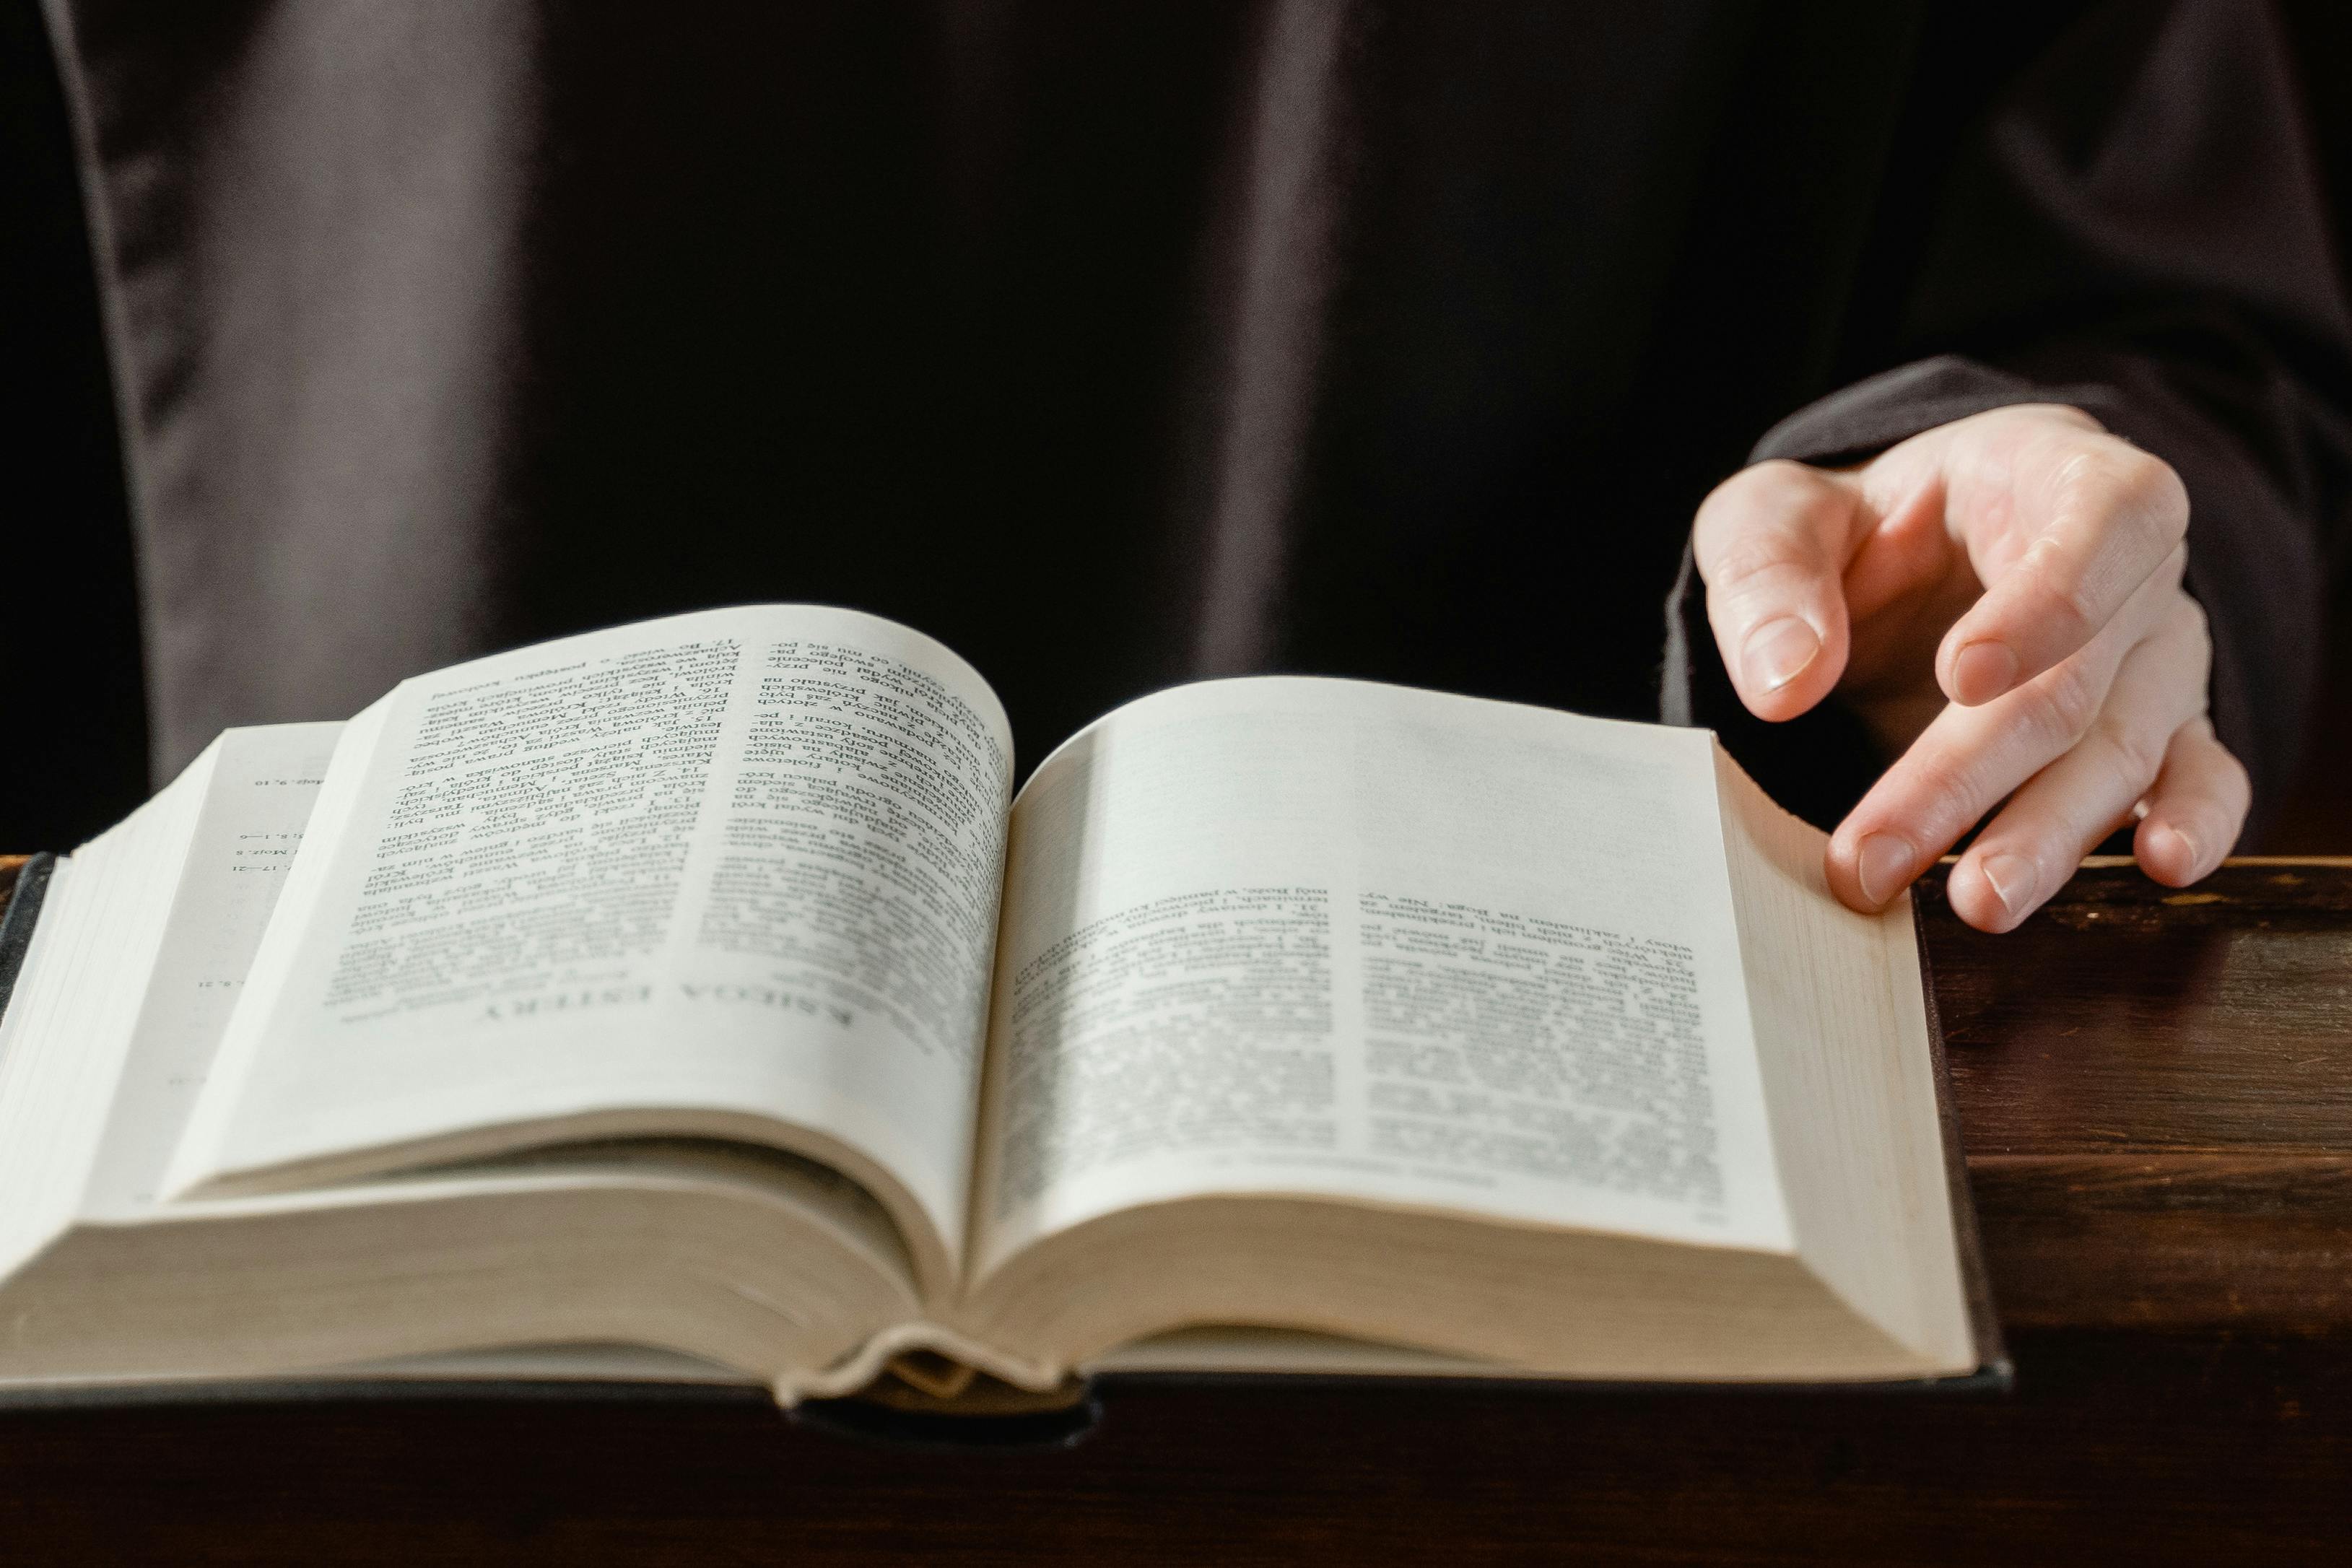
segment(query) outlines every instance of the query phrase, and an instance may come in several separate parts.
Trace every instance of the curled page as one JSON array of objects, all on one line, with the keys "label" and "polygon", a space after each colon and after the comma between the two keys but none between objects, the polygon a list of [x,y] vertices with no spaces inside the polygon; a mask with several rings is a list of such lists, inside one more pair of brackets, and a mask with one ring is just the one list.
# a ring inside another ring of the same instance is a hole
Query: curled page
[{"label": "curled page", "polygon": [[179,1188],[297,1184],[572,1138],[646,1132],[764,1139],[845,1167],[892,1206],[927,1273],[938,1276],[960,1244],[1010,775],[1010,731],[995,698],[967,665],[923,635],[854,611],[773,605],[695,614],[544,644],[410,680],[350,727],[331,765],[314,825],[173,1174]]}]

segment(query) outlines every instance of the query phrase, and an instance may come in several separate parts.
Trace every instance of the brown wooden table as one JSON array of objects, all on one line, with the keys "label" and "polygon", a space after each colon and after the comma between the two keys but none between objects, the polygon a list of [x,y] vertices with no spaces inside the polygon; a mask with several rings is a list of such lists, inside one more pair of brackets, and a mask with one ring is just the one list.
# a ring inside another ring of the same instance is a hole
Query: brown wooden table
[{"label": "brown wooden table", "polygon": [[1934,905],[1932,953],[1980,1220],[2019,1379],[2008,1396],[1154,1388],[1113,1390],[1102,1429],[1071,1452],[913,1454],[798,1430],[757,1401],[299,1404],[0,1414],[0,1563],[825,1563],[953,1555],[958,1562],[1318,1562],[2352,1563],[2352,861],[2244,862],[2179,895],[2102,862],[2014,936],[1982,938]]}]

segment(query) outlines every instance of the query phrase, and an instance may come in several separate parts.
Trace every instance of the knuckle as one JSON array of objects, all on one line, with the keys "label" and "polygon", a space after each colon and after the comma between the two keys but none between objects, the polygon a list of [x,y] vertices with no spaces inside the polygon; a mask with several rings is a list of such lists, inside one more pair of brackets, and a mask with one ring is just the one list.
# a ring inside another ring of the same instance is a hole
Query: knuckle
[{"label": "knuckle", "polygon": [[2118,506],[2152,513],[2167,523],[2185,528],[2187,507],[2185,490],[2171,465],[2119,437],[2099,435],[2078,439],[2062,460],[2058,472],[2062,489],[2080,501],[2103,507]]},{"label": "knuckle", "polygon": [[1710,584],[1721,588],[1764,586],[1763,580],[1791,565],[1775,539],[1748,532],[1726,543],[1717,552]]},{"label": "knuckle", "polygon": [[2179,699],[2193,701],[2193,712],[2204,710],[2213,654],[2209,619],[2203,607],[2187,595],[2176,593],[2147,635],[2147,655],[2165,661],[2176,674],[2170,688]]},{"label": "knuckle", "polygon": [[2158,575],[2167,589],[2176,594],[2182,594],[2185,582],[2188,555],[2187,544],[2185,540],[2174,543],[2159,566]]},{"label": "knuckle", "polygon": [[1768,487],[1759,485],[1752,468],[1724,479],[1702,502],[1694,522],[1695,549],[1702,576],[1712,584],[1753,569],[1760,552],[1759,544],[1772,536],[1779,517]]},{"label": "knuckle", "polygon": [[2116,798],[2133,799],[2144,794],[2156,780],[2162,769],[2166,749],[2165,738],[2151,736],[2141,728],[2104,718],[2094,728],[2091,739],[2096,742],[2094,752],[2096,761],[2110,773]]},{"label": "knuckle", "polygon": [[2185,554],[2185,542],[2190,516],[2190,500],[2184,482],[2170,464],[2146,454],[2141,455],[2151,470],[2146,478],[2146,497],[2150,513],[2156,518],[2159,537],[2168,539]]},{"label": "knuckle", "polygon": [[2097,436],[2074,444],[2055,467],[2053,489],[2058,510],[2106,526],[2126,530],[2149,556],[2165,555],[2181,545],[2186,537],[2189,509],[2187,490],[2170,464],[2116,437]]},{"label": "knuckle", "polygon": [[2201,712],[2209,703],[2207,695],[2212,671],[2213,649],[2204,613],[2200,607],[2179,632],[2185,660],[2185,684],[2194,697],[2196,709]]},{"label": "knuckle", "polygon": [[2089,639],[2104,624],[2103,613],[2091,584],[2078,575],[2044,573],[2042,578],[2046,595],[2046,613],[2076,646]]},{"label": "knuckle", "polygon": [[1928,814],[1947,838],[1955,837],[1983,813],[1986,803],[1979,802],[1972,770],[1959,758],[1940,753],[1916,759],[1911,764],[1911,785],[1927,804]]},{"label": "knuckle", "polygon": [[1742,485],[1748,498],[1780,510],[1799,510],[1820,501],[1831,486],[1825,476],[1814,468],[1791,459],[1773,458],[1753,465],[1736,475],[1731,482]]},{"label": "knuckle", "polygon": [[1739,470],[1718,483],[1700,505],[1701,521],[1712,519],[1720,526],[1748,521],[1759,516],[1773,516],[1803,507],[1815,494],[1819,475],[1789,459],[1772,459]]},{"label": "knuckle", "polygon": [[1851,503],[1851,493],[1835,479],[1827,473],[1794,463],[1776,464],[1764,481],[1769,487],[1766,492],[1777,519],[1787,528],[1815,527],[1843,514]]},{"label": "knuckle", "polygon": [[2030,546],[2017,567],[2026,585],[2028,613],[2040,632],[2067,647],[2078,647],[2097,632],[2105,619],[2094,586],[2068,566],[2062,543],[2047,534]]},{"label": "knuckle", "polygon": [[2095,437],[2074,437],[2063,442],[2052,473],[2052,486],[2056,499],[2064,504],[2084,507],[2101,506],[2121,488],[2116,452],[2108,442]]},{"label": "knuckle", "polygon": [[2067,659],[2053,668],[2021,690],[2021,710],[2032,732],[2042,741],[2046,749],[2062,750],[2079,742],[2097,719],[2105,694],[2080,659]]},{"label": "knuckle", "polygon": [[1790,461],[1775,459],[1744,470],[1721,483],[1703,502],[1695,522],[1695,547],[1701,577],[1713,588],[1734,587],[1780,571],[1807,575],[1829,551],[1822,528],[1840,501],[1838,488],[1824,476]]},{"label": "knuckle", "polygon": [[2165,616],[2166,634],[2191,643],[2210,658],[2211,641],[2210,617],[2202,604],[2186,593],[2176,593]]},{"label": "knuckle", "polygon": [[2151,532],[2158,539],[2176,544],[2185,536],[2189,509],[2187,491],[2176,470],[2169,464],[2138,447],[2117,441],[2112,470],[2118,498],[2131,511],[2148,520]]}]

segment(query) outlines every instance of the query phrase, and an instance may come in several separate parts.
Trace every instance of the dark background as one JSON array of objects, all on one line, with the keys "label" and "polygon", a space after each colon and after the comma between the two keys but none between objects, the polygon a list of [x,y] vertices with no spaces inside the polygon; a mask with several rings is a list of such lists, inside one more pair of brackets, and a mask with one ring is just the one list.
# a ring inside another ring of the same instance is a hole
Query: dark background
[{"label": "dark background", "polygon": [[[0,715],[11,736],[10,765],[0,769],[0,850],[71,847],[122,816],[149,793],[133,563],[108,375],[64,105],[36,0],[0,0],[0,538],[6,542],[12,594],[0,626]],[[2281,852],[2352,852],[2352,619],[2341,584],[2327,679],[2313,714],[2303,776],[2268,843],[2252,847]],[[2292,0],[2282,6],[2296,43],[2336,216],[2339,264],[2352,250],[2352,10],[2336,0]]]}]

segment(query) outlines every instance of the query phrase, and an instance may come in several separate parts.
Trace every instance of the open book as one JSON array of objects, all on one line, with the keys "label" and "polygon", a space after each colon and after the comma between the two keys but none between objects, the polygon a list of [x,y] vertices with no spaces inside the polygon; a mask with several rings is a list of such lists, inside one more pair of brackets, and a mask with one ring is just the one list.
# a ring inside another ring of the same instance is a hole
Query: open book
[{"label": "open book", "polygon": [[886,1366],[1039,1390],[1100,1368],[1385,1372],[1622,1380],[1895,1381],[1973,1373],[1980,1363],[1911,911],[1855,915],[1825,891],[1820,835],[1776,809],[1706,734],[1365,683],[1283,677],[1204,681],[1130,702],[1070,739],[1013,795],[1009,726],[979,675],[920,633],[837,608],[761,606],[695,614],[564,639],[409,680],[351,721],[230,731],[145,808],[57,866],[0,1030],[0,1380],[55,1383],[262,1378],[583,1346],[640,1346],[799,1398],[857,1390]]}]

